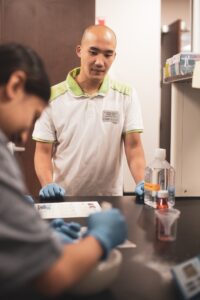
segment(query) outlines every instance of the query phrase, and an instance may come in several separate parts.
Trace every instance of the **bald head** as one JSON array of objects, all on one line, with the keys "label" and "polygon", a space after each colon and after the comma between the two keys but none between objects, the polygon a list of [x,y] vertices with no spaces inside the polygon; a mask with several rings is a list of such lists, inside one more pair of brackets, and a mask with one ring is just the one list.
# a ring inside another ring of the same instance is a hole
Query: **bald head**
[{"label": "bald head", "polygon": [[115,34],[109,27],[102,25],[92,25],[85,29],[81,42],[81,45],[76,46],[76,52],[81,61],[80,68],[80,72],[76,79],[83,89],[87,84],[87,93],[91,86],[94,88],[92,92],[97,91],[104,78],[112,64],[116,56],[116,38]]},{"label": "bald head", "polygon": [[116,48],[116,42],[117,44],[116,37],[116,36],[113,30],[108,27],[104,25],[92,25],[88,27],[87,27],[84,32],[81,41],[81,45],[82,45],[95,39],[101,39],[113,43],[114,48]]}]

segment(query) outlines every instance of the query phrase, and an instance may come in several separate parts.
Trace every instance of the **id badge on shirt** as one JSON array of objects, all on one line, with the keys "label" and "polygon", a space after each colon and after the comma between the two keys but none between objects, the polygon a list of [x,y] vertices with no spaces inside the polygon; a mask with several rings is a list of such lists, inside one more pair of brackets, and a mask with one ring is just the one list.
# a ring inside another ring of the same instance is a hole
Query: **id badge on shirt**
[{"label": "id badge on shirt", "polygon": [[112,122],[114,124],[118,124],[119,122],[120,116],[118,111],[103,111],[102,114],[102,118],[103,122]]}]

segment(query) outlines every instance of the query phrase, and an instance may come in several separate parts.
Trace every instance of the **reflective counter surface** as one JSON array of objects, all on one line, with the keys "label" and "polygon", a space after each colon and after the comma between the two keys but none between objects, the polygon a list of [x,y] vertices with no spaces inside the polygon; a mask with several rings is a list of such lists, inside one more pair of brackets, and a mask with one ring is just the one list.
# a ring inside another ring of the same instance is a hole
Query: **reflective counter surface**
[{"label": "reflective counter surface", "polygon": [[[171,267],[188,259],[200,254],[200,198],[177,198],[174,206],[182,212],[178,220],[177,237],[176,241],[170,242],[162,242],[157,240],[156,235],[156,219],[154,209],[145,205],[137,203],[135,196],[125,196],[123,197],[65,197],[64,201],[98,201],[101,206],[102,201],[111,202],[113,207],[119,208],[126,218],[128,225],[128,239],[136,244],[136,248],[119,249],[123,256],[123,261],[121,271],[118,277],[109,289],[101,293],[92,296],[76,297],[69,295],[63,297],[62,299],[89,299],[97,300],[101,299],[108,300],[174,300],[181,299],[177,288],[175,284],[170,271]],[[86,218],[74,219],[84,225],[86,224]]]}]

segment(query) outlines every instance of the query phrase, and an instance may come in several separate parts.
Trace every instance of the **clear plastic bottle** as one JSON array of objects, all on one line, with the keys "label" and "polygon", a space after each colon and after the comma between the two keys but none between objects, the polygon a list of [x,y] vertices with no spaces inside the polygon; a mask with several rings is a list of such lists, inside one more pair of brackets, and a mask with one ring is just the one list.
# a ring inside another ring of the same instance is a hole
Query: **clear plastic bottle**
[{"label": "clear plastic bottle", "polygon": [[144,196],[144,200],[145,204],[149,205],[155,208],[157,207],[157,201],[156,203],[157,196],[157,192],[160,190],[167,190],[168,192],[168,207],[170,208],[174,206],[175,202],[175,171],[173,167],[165,160],[166,155],[166,151],[165,149],[157,148],[155,152],[154,160],[146,167],[145,172]]}]

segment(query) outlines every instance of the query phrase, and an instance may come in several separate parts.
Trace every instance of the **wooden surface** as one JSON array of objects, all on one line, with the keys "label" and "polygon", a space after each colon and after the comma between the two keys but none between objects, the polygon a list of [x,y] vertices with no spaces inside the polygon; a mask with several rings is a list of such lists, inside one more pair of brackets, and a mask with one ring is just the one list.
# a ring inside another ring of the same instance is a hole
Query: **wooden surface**
[{"label": "wooden surface", "polygon": [[[38,52],[43,59],[49,75],[50,79],[52,85],[66,79],[67,74],[70,69],[79,66],[79,60],[75,53],[75,46],[80,43],[81,36],[85,28],[95,22],[95,1],[91,0],[33,0],[0,0],[0,43],[9,42],[18,42],[29,46]],[[26,147],[26,151],[17,155],[23,170],[26,182],[29,190],[31,194],[38,194],[40,186],[35,173],[33,160],[35,145],[30,136]]]}]

